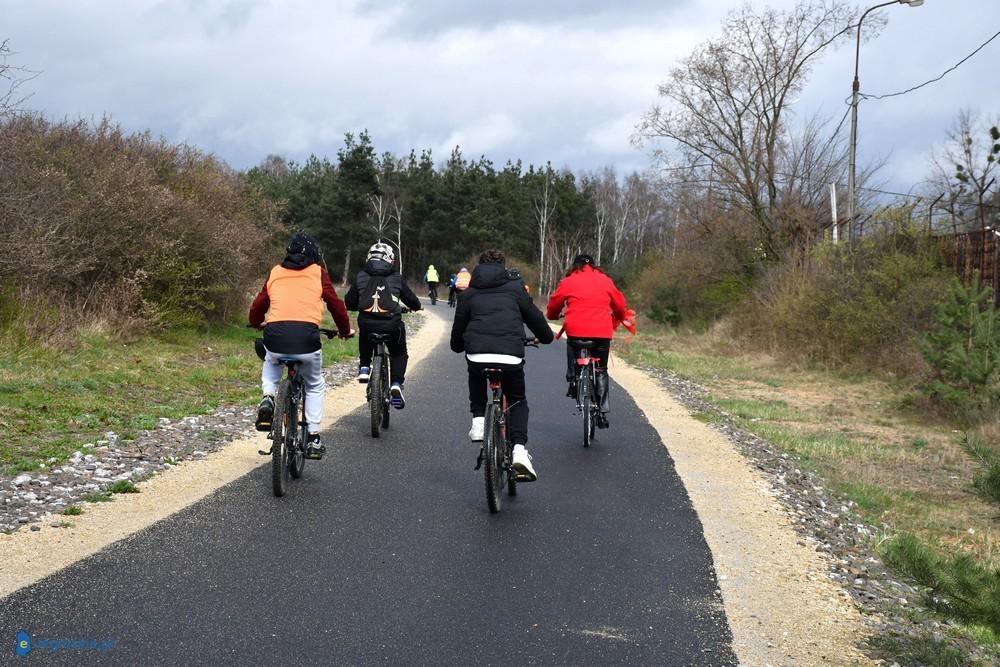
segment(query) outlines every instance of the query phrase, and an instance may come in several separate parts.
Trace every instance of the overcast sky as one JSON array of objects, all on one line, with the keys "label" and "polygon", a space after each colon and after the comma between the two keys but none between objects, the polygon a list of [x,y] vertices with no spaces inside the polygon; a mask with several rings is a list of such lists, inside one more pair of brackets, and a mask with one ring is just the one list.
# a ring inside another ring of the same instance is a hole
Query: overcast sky
[{"label": "overcast sky", "polygon": [[[728,0],[478,0],[360,0],[353,2],[337,0],[0,0],[0,38],[9,37],[18,63],[41,72],[25,89],[32,94],[26,106],[54,118],[97,118],[107,113],[129,129],[143,129],[214,152],[237,168],[252,166],[270,152],[301,160],[311,153],[334,156],[344,133],[368,128],[379,151],[407,152],[412,148],[430,147],[440,161],[458,143],[468,157],[484,154],[499,164],[511,158],[580,170],[613,163],[621,170],[646,168],[649,158],[629,144],[637,118],[656,101],[656,86],[694,45],[718,32],[723,15],[739,3]],[[860,158],[889,157],[881,178],[889,187],[905,190],[927,176],[927,154],[964,106],[994,118],[1000,114],[1000,45],[1000,38],[938,84],[902,97],[861,105]],[[927,0],[923,7],[894,6],[883,11],[890,21],[879,39],[861,47],[862,90],[881,94],[905,88],[939,74],[1000,29],[1000,0]],[[849,46],[827,55],[794,108],[800,117],[817,110],[840,119],[850,88],[854,52]],[[793,0],[753,0],[754,5],[791,6]]]}]

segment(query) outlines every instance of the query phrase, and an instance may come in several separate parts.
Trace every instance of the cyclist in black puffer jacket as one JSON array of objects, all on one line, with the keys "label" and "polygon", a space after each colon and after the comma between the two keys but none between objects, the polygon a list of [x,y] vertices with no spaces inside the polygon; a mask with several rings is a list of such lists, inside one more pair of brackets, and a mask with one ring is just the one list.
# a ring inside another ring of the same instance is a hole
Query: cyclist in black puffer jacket
[{"label": "cyclist in black puffer jacket", "polygon": [[390,402],[396,409],[402,409],[405,405],[403,386],[408,358],[405,326],[401,318],[402,304],[412,311],[421,310],[421,303],[409,287],[394,264],[395,257],[392,247],[384,243],[376,243],[369,250],[365,267],[357,273],[351,287],[343,299],[348,310],[358,311],[359,341],[359,382],[367,383],[370,376],[370,368],[375,346],[367,337],[370,332],[392,334],[386,344],[390,357]]},{"label": "cyclist in black puffer jacket", "polygon": [[528,432],[528,406],[526,398],[524,370],[524,326],[528,327],[541,343],[551,343],[554,336],[544,316],[527,294],[519,277],[512,277],[505,266],[505,256],[498,250],[489,250],[481,255],[479,264],[474,270],[469,288],[459,294],[450,342],[452,351],[467,353],[470,407],[473,416],[470,439],[475,442],[483,441],[487,393],[483,370],[488,367],[503,368],[502,384],[509,408],[508,434],[514,444],[513,463],[519,474],[530,481],[537,478],[526,448]]}]

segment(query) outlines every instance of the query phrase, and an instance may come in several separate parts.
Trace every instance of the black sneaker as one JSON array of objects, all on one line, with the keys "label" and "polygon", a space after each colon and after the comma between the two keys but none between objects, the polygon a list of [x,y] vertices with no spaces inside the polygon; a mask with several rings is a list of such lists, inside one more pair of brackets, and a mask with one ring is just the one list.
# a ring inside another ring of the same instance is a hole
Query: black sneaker
[{"label": "black sneaker", "polygon": [[307,443],[305,455],[307,459],[316,460],[322,459],[325,454],[326,448],[321,443],[320,435],[317,433],[315,434],[310,434]]},{"label": "black sneaker", "polygon": [[575,381],[570,381],[568,387],[567,391],[566,396],[575,400],[577,397],[577,387]]},{"label": "black sneaker", "polygon": [[272,395],[265,395],[259,404],[257,414],[255,425],[256,430],[266,432],[270,430],[274,413],[274,400]]},{"label": "black sneaker", "polygon": [[597,428],[601,429],[605,429],[609,428],[609,423],[607,415],[603,413],[599,413],[597,416],[596,423]]}]

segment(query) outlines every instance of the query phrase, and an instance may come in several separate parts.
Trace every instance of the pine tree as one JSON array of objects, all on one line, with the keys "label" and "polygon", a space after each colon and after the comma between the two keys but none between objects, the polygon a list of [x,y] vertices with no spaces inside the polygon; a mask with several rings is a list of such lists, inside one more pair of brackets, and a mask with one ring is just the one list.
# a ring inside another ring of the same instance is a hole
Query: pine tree
[{"label": "pine tree", "polygon": [[934,330],[927,334],[921,346],[922,355],[934,370],[936,375],[927,388],[932,397],[951,407],[958,409],[962,418],[970,418],[997,404],[1000,367],[1000,321],[992,299],[992,289],[980,284],[976,274],[968,288],[956,279],[947,301],[938,306],[935,317],[936,323]]}]

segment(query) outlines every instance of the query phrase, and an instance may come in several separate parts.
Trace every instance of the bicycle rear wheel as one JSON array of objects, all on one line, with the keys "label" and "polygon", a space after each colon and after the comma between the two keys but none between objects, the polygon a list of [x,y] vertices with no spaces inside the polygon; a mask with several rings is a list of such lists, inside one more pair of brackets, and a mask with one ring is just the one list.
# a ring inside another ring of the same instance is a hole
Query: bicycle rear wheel
[{"label": "bicycle rear wheel", "polygon": [[289,392],[289,382],[284,379],[278,386],[275,398],[275,412],[272,422],[272,488],[275,496],[280,497],[286,494],[290,470],[287,464],[288,460],[287,445],[287,433],[289,429],[294,429],[292,422],[294,418],[289,416],[288,396]]},{"label": "bicycle rear wheel", "polygon": [[372,437],[376,438],[380,437],[380,432],[382,419],[382,415],[386,398],[384,394],[383,380],[382,356],[376,355],[373,361],[371,376],[368,383],[369,391],[370,427]]},{"label": "bicycle rear wheel", "polygon": [[579,400],[583,422],[584,437],[583,442],[584,447],[589,447],[591,445],[595,427],[592,407],[593,397],[593,387],[591,375],[588,369],[581,373],[578,383]]},{"label": "bicycle rear wheel", "polygon": [[305,448],[307,440],[307,429],[304,400],[301,387],[296,390],[296,395],[293,399],[292,404],[294,408],[294,432],[295,436],[290,444],[288,453],[289,459],[289,466],[291,477],[296,479],[301,478],[304,470],[305,460]]},{"label": "bicycle rear wheel", "polygon": [[491,513],[498,513],[501,508],[501,490],[504,484],[504,462],[505,444],[501,432],[499,422],[500,416],[496,404],[491,402],[487,406],[485,418],[484,449],[484,468],[485,486],[488,506]]}]

